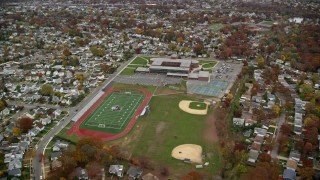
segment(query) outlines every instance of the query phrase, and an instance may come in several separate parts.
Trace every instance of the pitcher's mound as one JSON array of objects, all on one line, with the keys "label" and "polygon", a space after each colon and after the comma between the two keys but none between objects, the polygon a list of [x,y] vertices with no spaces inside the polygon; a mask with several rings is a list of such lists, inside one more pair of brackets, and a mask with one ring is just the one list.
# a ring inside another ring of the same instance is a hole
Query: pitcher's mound
[{"label": "pitcher's mound", "polygon": [[193,163],[197,163],[202,164],[202,147],[198,145],[194,144],[184,144],[178,146],[173,149],[171,154],[173,158],[181,160],[188,160]]}]

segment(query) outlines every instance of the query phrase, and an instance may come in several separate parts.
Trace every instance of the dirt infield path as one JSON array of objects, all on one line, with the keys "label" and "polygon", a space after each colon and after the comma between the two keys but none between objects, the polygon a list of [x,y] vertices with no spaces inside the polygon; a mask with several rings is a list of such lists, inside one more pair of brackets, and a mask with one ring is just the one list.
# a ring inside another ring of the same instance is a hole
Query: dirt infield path
[{"label": "dirt infield path", "polygon": [[215,123],[216,119],[214,115],[214,113],[211,113],[206,120],[206,123],[207,127],[204,132],[204,136],[205,140],[207,140],[209,142],[218,142],[218,135],[217,135]]},{"label": "dirt infield path", "polygon": [[192,109],[189,107],[191,102],[196,102],[194,101],[182,100],[181,102],[180,100],[179,107],[180,109],[185,112],[196,115],[206,115],[207,113],[208,108],[208,104],[209,103],[203,102],[207,104],[207,105],[206,109],[202,110]]}]

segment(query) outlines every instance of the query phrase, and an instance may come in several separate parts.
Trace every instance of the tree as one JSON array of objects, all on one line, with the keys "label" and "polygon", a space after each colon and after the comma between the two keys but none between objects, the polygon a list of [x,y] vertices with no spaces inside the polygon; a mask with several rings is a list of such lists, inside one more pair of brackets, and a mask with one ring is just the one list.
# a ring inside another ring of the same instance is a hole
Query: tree
[{"label": "tree", "polygon": [[311,167],[304,167],[306,168],[301,168],[300,171],[300,177],[301,179],[312,180],[313,178],[316,174],[315,170]]},{"label": "tree", "polygon": [[271,162],[271,156],[269,154],[264,152],[265,153],[260,154],[259,158],[260,160],[260,162]]},{"label": "tree", "polygon": [[264,68],[265,64],[265,59],[264,58],[260,56],[259,58],[258,56],[258,61],[257,62],[258,66],[260,69]]},{"label": "tree", "polygon": [[24,117],[20,119],[19,122],[19,126],[21,130],[23,133],[27,133],[29,129],[30,130],[32,128],[33,122],[31,118],[27,117]]},{"label": "tree", "polygon": [[19,128],[15,127],[12,129],[12,131],[14,136],[18,137],[21,133],[21,130]]},{"label": "tree", "polygon": [[40,93],[45,96],[51,96],[54,92],[53,87],[52,86],[48,84],[44,84],[44,86],[43,84],[40,90]]},{"label": "tree", "polygon": [[88,163],[86,167],[86,169],[88,173],[89,178],[92,179],[96,179],[99,174],[101,173],[102,165],[99,163],[95,161]]},{"label": "tree", "polygon": [[6,108],[7,104],[5,100],[0,100],[0,111],[1,111]]},{"label": "tree", "polygon": [[184,42],[184,39],[182,37],[178,37],[177,40],[177,41],[181,46]]},{"label": "tree", "polygon": [[169,176],[170,172],[168,167],[161,167],[160,169],[160,173],[161,175],[167,177],[165,176]]},{"label": "tree", "polygon": [[273,105],[272,108],[272,112],[277,116],[281,115],[280,114],[281,108],[277,105]]},{"label": "tree", "polygon": [[102,72],[103,71],[105,73],[107,73],[111,68],[112,67],[105,64],[101,64],[100,67]]},{"label": "tree", "polygon": [[292,126],[286,123],[282,124],[282,126],[280,128],[280,132],[284,135],[290,135],[292,131]]},{"label": "tree", "polygon": [[310,127],[312,128],[308,128],[305,133],[305,136],[307,140],[308,143],[309,141],[312,145],[316,146],[318,143],[318,131],[317,127]]},{"label": "tree", "polygon": [[68,57],[72,54],[68,48],[65,48],[63,51],[63,55],[67,57]]},{"label": "tree", "polygon": [[314,94],[314,92],[313,94],[314,90],[312,86],[310,85],[304,84],[300,86],[300,95],[302,99],[307,100],[311,100]]},{"label": "tree", "polygon": [[196,55],[201,55],[203,53],[204,47],[202,44],[199,44],[195,45],[193,49],[194,53],[198,54]]},{"label": "tree", "polygon": [[308,143],[305,143],[303,150],[303,152],[307,155],[309,155],[309,152],[310,154],[313,150],[313,145],[311,143],[307,142]]},{"label": "tree", "polygon": [[202,180],[203,178],[203,177],[199,172],[191,171],[193,172],[189,172],[187,175],[187,176],[180,178],[183,180]]}]

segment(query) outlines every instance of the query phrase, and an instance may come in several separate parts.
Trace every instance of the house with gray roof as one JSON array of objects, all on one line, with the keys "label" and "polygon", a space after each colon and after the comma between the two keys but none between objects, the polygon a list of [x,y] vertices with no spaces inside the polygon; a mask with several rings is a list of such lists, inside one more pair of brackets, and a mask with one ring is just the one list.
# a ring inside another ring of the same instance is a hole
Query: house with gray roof
[{"label": "house with gray roof", "polygon": [[143,172],[143,170],[141,168],[137,167],[135,167],[131,166],[127,172],[127,176],[128,174],[129,178],[134,179],[138,179],[141,175]]},{"label": "house with gray roof", "polygon": [[110,174],[114,174],[118,176],[119,177],[123,177],[124,167],[123,165],[111,165],[109,168],[109,172]]},{"label": "house with gray roof", "polygon": [[286,180],[295,180],[296,178],[296,172],[294,170],[290,169],[285,169],[283,173],[283,179]]}]

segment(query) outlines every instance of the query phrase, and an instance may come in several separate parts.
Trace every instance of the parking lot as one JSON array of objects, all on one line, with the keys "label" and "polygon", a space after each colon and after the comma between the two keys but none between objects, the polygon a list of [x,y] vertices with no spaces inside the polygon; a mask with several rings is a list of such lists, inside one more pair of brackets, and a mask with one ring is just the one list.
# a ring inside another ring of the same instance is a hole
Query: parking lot
[{"label": "parking lot", "polygon": [[170,84],[180,84],[181,80],[181,78],[171,77],[167,77],[166,75],[162,74],[141,74],[137,73],[131,76],[126,76],[120,75],[117,77],[116,77],[114,81],[119,83],[130,84],[146,85],[151,86],[162,86]]},{"label": "parking lot", "polygon": [[191,80],[188,80],[187,84],[187,88],[189,93],[200,94],[209,96],[222,97],[226,91],[230,89],[234,83],[237,78],[237,76],[241,71],[242,67],[242,63],[232,63],[220,62],[212,69],[212,73],[210,77],[210,82],[203,82]]}]

